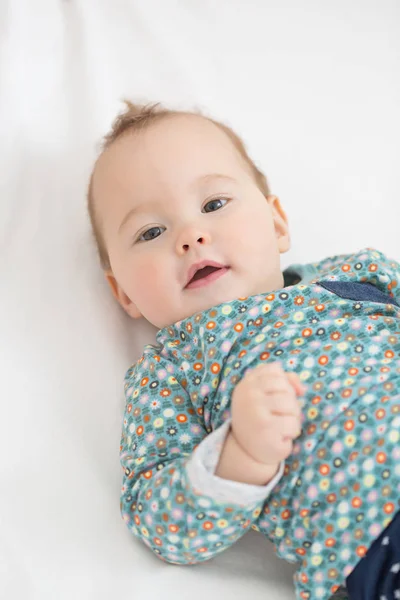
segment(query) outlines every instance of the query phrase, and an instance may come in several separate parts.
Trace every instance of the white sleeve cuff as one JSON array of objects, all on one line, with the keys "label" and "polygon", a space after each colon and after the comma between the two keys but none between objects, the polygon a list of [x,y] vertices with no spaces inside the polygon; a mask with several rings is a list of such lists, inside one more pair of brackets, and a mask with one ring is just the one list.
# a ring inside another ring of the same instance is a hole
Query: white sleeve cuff
[{"label": "white sleeve cuff", "polygon": [[187,472],[191,483],[196,492],[209,497],[220,503],[231,503],[245,506],[265,501],[282,476],[284,469],[284,460],[280,465],[278,472],[266,486],[260,486],[227,480],[219,477],[214,474],[219,461],[220,455],[227,435],[230,429],[230,419],[205,438],[194,451],[186,465]]}]

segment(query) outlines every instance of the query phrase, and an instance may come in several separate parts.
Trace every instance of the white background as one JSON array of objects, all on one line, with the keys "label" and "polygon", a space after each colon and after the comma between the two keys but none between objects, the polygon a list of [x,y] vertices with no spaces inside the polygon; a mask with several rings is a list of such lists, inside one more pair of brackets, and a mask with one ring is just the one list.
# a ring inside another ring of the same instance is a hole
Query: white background
[{"label": "white background", "polygon": [[130,322],[112,301],[96,261],[85,210],[85,189],[97,144],[126,97],[139,101],[162,101],[179,108],[197,107],[233,126],[242,135],[258,165],[265,170],[273,192],[280,197],[291,221],[293,249],[284,259],[283,266],[374,246],[399,260],[400,118],[400,3],[395,0],[278,1],[146,0],[0,0],[0,583],[0,598],[38,600],[141,598],[155,599],[210,598],[292,599],[291,568],[273,557],[270,544],[253,532],[219,558],[197,567],[167,567],[131,536],[119,516],[120,473],[118,451],[123,405],[122,380],[127,367],[138,357],[142,344],[154,334],[146,324]]}]

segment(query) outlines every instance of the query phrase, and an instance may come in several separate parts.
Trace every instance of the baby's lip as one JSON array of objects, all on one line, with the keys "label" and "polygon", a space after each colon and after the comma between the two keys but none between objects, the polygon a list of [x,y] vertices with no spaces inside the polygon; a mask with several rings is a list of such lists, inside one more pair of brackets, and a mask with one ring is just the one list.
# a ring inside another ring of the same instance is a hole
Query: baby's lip
[{"label": "baby's lip", "polygon": [[185,287],[186,288],[187,286],[191,281],[197,271],[206,267],[209,266],[217,268],[226,268],[227,266],[212,260],[203,260],[203,261],[196,263],[193,264],[189,269],[187,276]]}]

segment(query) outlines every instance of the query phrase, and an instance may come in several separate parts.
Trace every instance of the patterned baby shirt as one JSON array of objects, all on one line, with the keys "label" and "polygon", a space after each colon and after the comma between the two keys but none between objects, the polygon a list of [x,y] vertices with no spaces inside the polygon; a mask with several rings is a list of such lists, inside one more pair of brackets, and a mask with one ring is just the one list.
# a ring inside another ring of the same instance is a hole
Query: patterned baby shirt
[{"label": "patterned baby shirt", "polygon": [[[251,528],[269,537],[278,556],[298,566],[294,579],[297,600],[327,600],[341,586],[400,508],[400,264],[376,250],[368,248],[354,254],[335,256],[307,265],[294,265],[284,271],[285,288],[226,302],[159,330],[156,345],[146,345],[142,357],[128,370],[125,380],[126,405],[121,440],[121,462],[124,473],[121,500],[121,513],[129,529],[162,559],[174,564],[191,564],[210,559],[233,544]],[[293,450],[269,486],[255,486],[222,480],[214,474],[230,422],[230,401],[233,389],[250,367],[279,360],[286,372],[296,372],[308,388],[302,400],[302,433],[295,441]]]}]

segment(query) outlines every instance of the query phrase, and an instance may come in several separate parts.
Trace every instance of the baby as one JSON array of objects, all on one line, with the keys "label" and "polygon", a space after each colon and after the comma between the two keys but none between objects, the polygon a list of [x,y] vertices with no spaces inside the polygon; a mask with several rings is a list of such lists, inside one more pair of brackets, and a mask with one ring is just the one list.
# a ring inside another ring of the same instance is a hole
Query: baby
[{"label": "baby", "polygon": [[271,193],[265,177],[250,159],[240,138],[229,127],[201,115],[127,103],[127,110],[116,119],[93,170],[88,193],[88,207],[102,265],[113,295],[132,318],[144,317],[158,328],[157,345],[147,345],[140,360],[128,370],[125,381],[126,406],[120,450],[124,476],[120,509],[129,529],[162,559],[174,564],[191,564],[209,559],[232,545],[251,528],[269,537],[278,556],[299,565],[295,577],[296,598],[304,600],[400,598],[400,308],[400,265],[376,250],[368,249],[306,265],[294,265],[282,272],[279,256],[290,249],[289,223],[278,198]]}]

